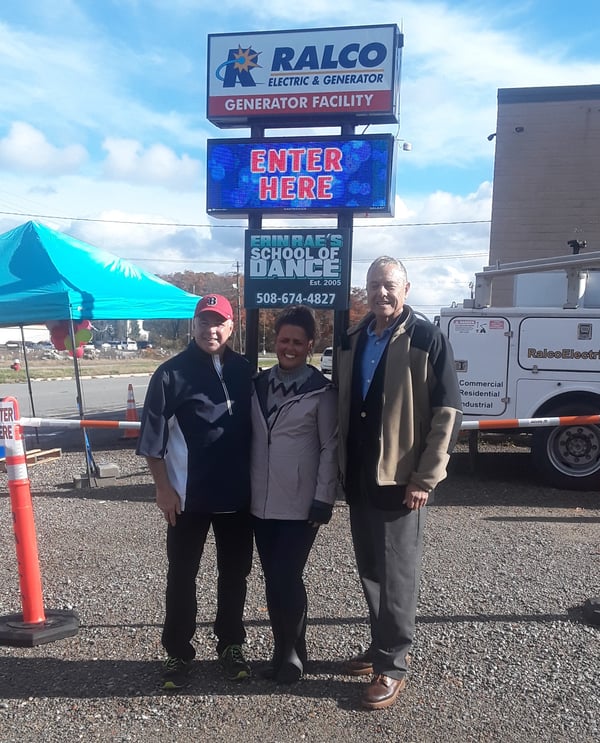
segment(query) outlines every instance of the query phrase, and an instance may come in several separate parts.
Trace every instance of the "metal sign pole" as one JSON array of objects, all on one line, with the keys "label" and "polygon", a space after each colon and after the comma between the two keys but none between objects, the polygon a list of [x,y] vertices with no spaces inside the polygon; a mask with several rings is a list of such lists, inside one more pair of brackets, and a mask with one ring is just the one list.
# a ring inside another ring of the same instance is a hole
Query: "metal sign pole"
[{"label": "metal sign pole", "polygon": [[[258,370],[259,340],[259,308],[246,308],[245,349],[245,356],[255,370]],[[249,214],[248,221],[248,227],[251,229],[262,229],[262,214]],[[254,138],[264,138],[264,126],[253,125],[251,128],[251,136]],[[241,334],[241,326],[237,331]]]}]

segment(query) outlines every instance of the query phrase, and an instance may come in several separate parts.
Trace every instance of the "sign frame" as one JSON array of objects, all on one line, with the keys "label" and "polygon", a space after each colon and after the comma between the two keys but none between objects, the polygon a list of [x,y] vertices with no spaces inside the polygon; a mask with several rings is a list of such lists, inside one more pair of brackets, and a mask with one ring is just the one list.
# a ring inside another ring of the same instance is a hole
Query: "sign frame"
[{"label": "sign frame", "polygon": [[207,48],[207,119],[221,129],[247,127],[253,124],[280,127],[305,126],[330,126],[342,123],[365,124],[397,124],[399,120],[399,90],[403,35],[396,24],[380,24],[371,26],[353,26],[275,31],[209,34]]}]

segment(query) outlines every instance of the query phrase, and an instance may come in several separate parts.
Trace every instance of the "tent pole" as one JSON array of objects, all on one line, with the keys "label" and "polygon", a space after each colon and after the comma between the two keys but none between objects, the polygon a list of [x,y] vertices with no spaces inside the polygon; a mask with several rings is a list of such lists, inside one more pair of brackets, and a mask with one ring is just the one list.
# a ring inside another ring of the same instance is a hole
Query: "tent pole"
[{"label": "tent pole", "polygon": [[[23,350],[23,356],[25,367],[31,408],[32,417],[36,417],[35,408],[30,375],[28,361],[27,350],[25,340],[23,325],[20,325],[21,338]],[[35,429],[36,445],[40,448],[39,439],[39,433],[38,429]]]},{"label": "tent pole", "polygon": [[[75,330],[71,313],[70,312],[69,323],[69,331],[73,355],[74,373],[76,385],[77,401],[78,412],[80,420],[84,420],[85,416],[84,414],[82,390],[79,365],[76,353]],[[83,440],[86,457],[86,469],[89,485],[92,486],[92,469],[95,478],[97,474],[97,468],[91,451],[91,447],[86,429],[82,427]]]}]

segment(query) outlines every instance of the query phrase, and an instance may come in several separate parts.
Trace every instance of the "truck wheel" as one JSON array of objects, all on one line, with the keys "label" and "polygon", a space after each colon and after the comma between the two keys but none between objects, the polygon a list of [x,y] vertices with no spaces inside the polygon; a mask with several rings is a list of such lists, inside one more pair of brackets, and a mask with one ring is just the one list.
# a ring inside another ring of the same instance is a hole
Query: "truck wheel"
[{"label": "truck wheel", "polygon": [[[546,482],[554,487],[573,490],[596,490],[600,488],[600,427],[596,425],[572,425],[551,428],[545,427],[534,430],[531,450],[534,464]],[[590,411],[590,406],[580,403],[570,404],[545,413],[546,417],[556,417],[572,415],[591,415],[598,411]]]}]

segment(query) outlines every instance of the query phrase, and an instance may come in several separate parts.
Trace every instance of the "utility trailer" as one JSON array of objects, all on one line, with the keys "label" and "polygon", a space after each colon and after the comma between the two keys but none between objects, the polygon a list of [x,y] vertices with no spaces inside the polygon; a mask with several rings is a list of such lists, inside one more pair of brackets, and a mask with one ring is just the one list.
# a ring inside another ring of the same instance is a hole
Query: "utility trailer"
[{"label": "utility trailer", "polygon": [[[600,306],[586,307],[586,296],[591,278],[600,280],[600,251],[580,254],[488,266],[476,275],[473,297],[464,301],[462,306],[441,308],[439,321],[453,348],[465,420],[493,420],[542,418],[600,414]],[[536,427],[531,429],[531,451],[534,465],[546,482],[556,487],[577,490],[600,490],[600,425],[567,425],[555,427]],[[556,271],[562,272],[562,292],[556,299],[556,306],[490,306],[492,282],[498,276],[534,274],[539,288],[547,278],[548,291],[543,304],[552,304],[552,294],[556,286]]]}]

